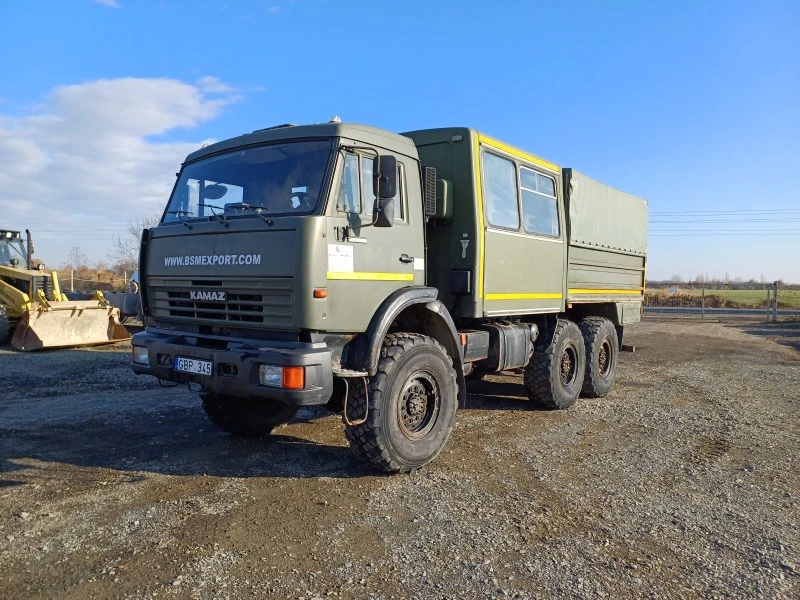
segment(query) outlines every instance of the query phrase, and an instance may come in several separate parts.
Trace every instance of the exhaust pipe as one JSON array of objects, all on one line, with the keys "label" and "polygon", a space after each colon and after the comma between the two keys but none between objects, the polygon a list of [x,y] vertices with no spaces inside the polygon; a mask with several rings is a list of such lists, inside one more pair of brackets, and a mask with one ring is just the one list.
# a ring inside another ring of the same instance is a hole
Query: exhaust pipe
[{"label": "exhaust pipe", "polygon": [[28,271],[32,269],[32,255],[34,251],[32,236],[30,231],[31,230],[27,229],[25,230],[26,234],[27,266]]}]

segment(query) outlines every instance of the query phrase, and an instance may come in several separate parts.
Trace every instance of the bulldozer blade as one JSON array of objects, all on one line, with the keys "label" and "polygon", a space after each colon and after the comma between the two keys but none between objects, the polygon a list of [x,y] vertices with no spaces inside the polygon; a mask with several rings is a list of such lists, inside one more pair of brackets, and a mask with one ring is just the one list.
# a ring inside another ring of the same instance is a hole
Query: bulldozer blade
[{"label": "bulldozer blade", "polygon": [[47,307],[40,306],[25,312],[16,328],[11,342],[13,347],[22,351],[107,344],[129,340],[131,336],[119,321],[119,309],[93,301],[56,302]]}]

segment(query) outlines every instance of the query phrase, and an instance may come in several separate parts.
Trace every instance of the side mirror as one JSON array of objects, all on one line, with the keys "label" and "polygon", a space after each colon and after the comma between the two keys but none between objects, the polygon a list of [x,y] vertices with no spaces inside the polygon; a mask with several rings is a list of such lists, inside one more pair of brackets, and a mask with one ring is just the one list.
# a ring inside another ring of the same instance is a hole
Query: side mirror
[{"label": "side mirror", "polygon": [[225,185],[219,184],[212,184],[204,187],[203,190],[203,198],[210,200],[218,200],[225,196],[229,189]]},{"label": "side mirror", "polygon": [[378,199],[394,198],[397,191],[397,165],[396,158],[391,155],[382,155],[373,159],[373,174],[374,172],[373,191],[374,195]]},{"label": "side mirror", "polygon": [[374,227],[392,227],[394,219],[394,200],[393,196],[388,198],[381,198],[376,201],[376,207],[377,213],[374,217]]}]

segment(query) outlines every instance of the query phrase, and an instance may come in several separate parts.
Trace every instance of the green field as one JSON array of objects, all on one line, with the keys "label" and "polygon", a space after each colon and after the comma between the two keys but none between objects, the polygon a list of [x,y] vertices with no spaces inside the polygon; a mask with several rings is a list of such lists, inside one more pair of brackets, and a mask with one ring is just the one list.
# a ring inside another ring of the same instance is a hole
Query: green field
[{"label": "green field", "polygon": [[[706,307],[711,308],[766,308],[767,290],[711,290],[707,289],[705,293]],[[678,284],[679,291],[671,292],[666,289],[648,289],[645,294],[645,305],[652,306],[669,306],[700,307],[702,291],[698,289],[681,288]],[[800,309],[800,290],[779,290],[778,299],[780,309]]]}]

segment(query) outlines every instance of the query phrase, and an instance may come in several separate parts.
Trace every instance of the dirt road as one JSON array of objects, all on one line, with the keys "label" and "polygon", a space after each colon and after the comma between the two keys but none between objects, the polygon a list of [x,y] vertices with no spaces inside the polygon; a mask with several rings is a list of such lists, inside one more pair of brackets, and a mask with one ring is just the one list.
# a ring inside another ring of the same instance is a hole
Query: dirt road
[{"label": "dirt road", "polygon": [[606,400],[583,400],[566,412],[530,411],[519,374],[470,383],[468,408],[460,412],[453,437],[437,462],[412,475],[384,476],[369,471],[348,451],[339,419],[321,410],[301,411],[297,420],[267,440],[238,440],[212,428],[195,394],[183,387],[164,389],[149,377],[136,377],[128,368],[129,346],[21,354],[4,347],[0,356],[0,598],[359,598],[738,597],[787,598],[800,596],[800,470],[798,464],[800,409],[800,323],[773,326],[683,323],[666,321],[633,326],[625,337],[638,351],[622,355],[616,388]]}]

